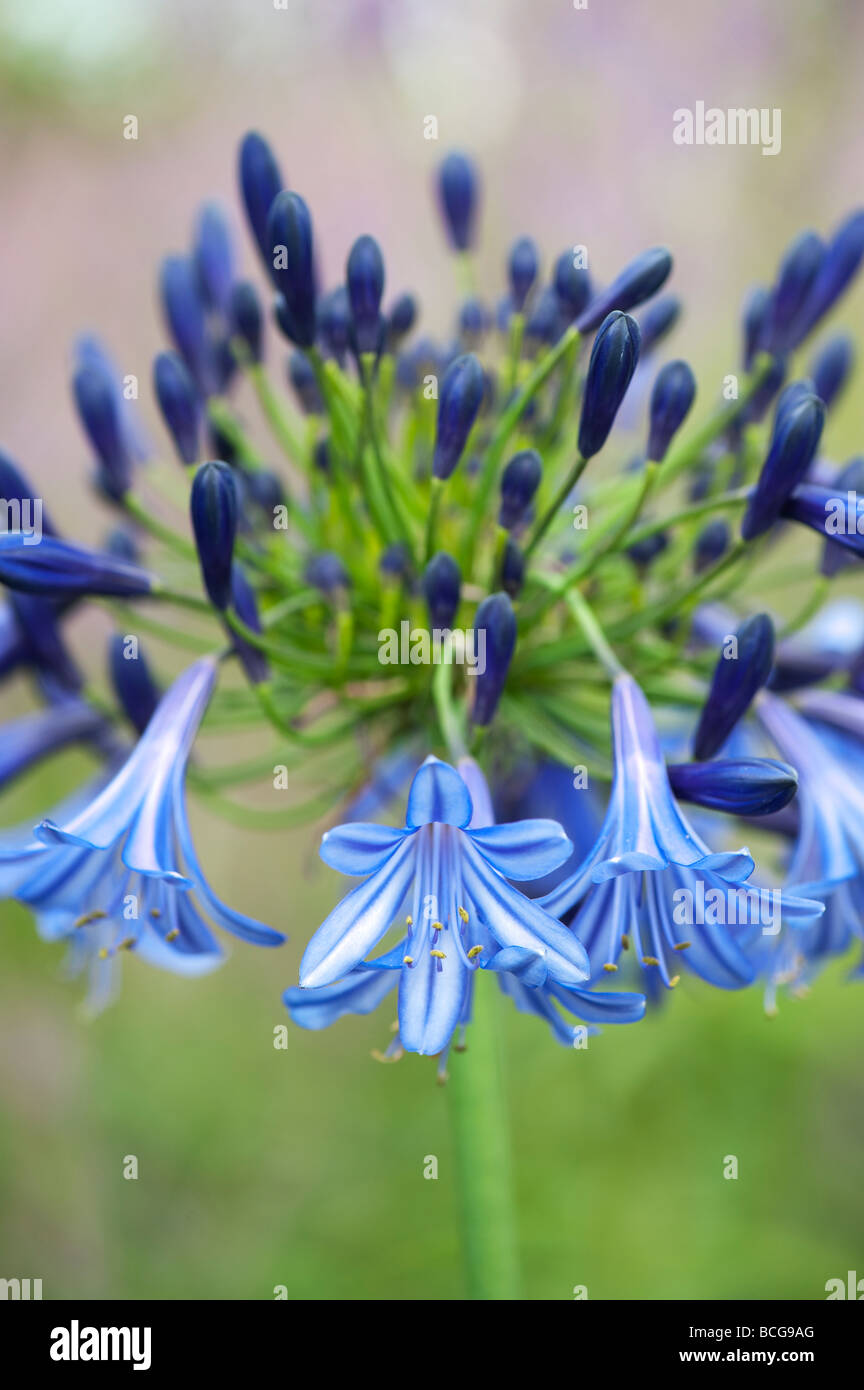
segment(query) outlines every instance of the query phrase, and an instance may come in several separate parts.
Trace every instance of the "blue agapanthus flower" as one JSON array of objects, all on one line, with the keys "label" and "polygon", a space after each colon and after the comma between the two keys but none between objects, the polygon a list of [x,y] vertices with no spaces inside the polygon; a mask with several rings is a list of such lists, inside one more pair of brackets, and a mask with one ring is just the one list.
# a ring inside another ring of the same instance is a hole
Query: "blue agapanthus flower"
[{"label": "blue agapanthus flower", "polygon": [[[493,826],[490,796],[478,767],[470,758],[460,762],[460,770],[429,757],[414,777],[409,793],[405,829],[362,823],[340,826],[324,835],[320,852],[325,862],[347,874],[369,876],[342,901],[313,936],[301,961],[301,987],[287,990],[284,999],[295,1021],[306,1028],[324,1028],[345,1013],[368,1013],[399,983],[399,1032],[392,1048],[428,1054],[445,1053],[455,1029],[470,1022],[472,989],[477,970],[491,970],[519,1007],[544,1017],[562,1041],[573,1041],[573,1029],[561,1019],[556,1004],[585,1020],[632,1021],[641,1016],[645,1001],[634,995],[593,996],[581,987],[589,972],[587,956],[578,938],[511,885],[508,880],[528,881],[547,874],[569,858],[573,846],[557,822],[539,819]],[[365,959],[396,923],[402,939],[379,958]]]},{"label": "blue agapanthus flower", "polygon": [[207,920],[257,945],[278,945],[285,939],[279,932],[225,906],[209,886],[197,858],[186,811],[185,776],[190,750],[216,681],[216,660],[207,657],[190,666],[165,693],[139,742],[125,761],[120,759],[31,831],[29,827],[0,835],[0,896],[18,900],[34,909],[42,936],[73,941],[78,956],[108,960],[121,948],[183,974],[198,974],[219,964],[223,952]]},{"label": "blue agapanthus flower", "polygon": [[[656,972],[668,988],[677,983],[679,960],[714,986],[733,989],[751,983],[756,971],[744,948],[749,938],[763,929],[763,891],[744,888],[755,867],[748,849],[713,853],[683,815],[672,792],[660,744],[647,701],[633,677],[623,673],[614,680],[611,717],[614,761],[613,783],[608,808],[597,842],[577,870],[539,901],[546,910],[568,920],[587,948],[593,976],[617,970],[621,953],[630,947],[643,967]],[[787,925],[819,916],[822,904],[783,896],[782,911]]]}]

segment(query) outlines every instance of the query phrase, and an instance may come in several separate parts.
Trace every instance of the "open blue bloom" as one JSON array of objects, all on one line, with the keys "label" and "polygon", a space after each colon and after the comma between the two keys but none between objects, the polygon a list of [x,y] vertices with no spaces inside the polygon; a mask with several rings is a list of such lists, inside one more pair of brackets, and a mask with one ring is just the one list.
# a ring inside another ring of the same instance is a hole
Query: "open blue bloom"
[{"label": "open blue bloom", "polygon": [[[642,995],[593,993],[581,986],[586,962],[579,941],[564,929],[549,935],[550,919],[503,878],[527,881],[552,871],[567,859],[573,847],[557,822],[533,819],[495,827],[489,791],[474,760],[462,759],[459,772],[431,757],[417,772],[410,791],[406,830],[398,831],[375,825],[344,826],[324,837],[321,857],[353,874],[377,862],[371,878],[347,897],[311,942],[301,967],[301,980],[311,950],[315,960],[322,954],[315,940],[325,931],[334,938],[347,922],[369,939],[377,912],[379,940],[405,897],[415,909],[406,919],[407,933],[395,947],[373,961],[356,960],[357,940],[352,947],[353,967],[335,982],[286,990],[284,1000],[296,1024],[313,1030],[326,1027],[345,1014],[368,1014],[399,985],[399,1032],[390,1049],[391,1056],[405,1050],[445,1055],[455,1028],[468,1026],[478,970],[490,970],[519,1009],[544,1019],[559,1042],[572,1047],[578,1030],[562,1016],[561,1009],[587,1024],[635,1022],[645,1013]],[[380,907],[375,888],[388,900]],[[327,928],[337,918],[336,932]]]},{"label": "open blue bloom", "polygon": [[195,852],[186,809],[185,772],[191,748],[215,683],[216,659],[204,657],[184,672],[162,698],[146,730],[127,759],[80,792],[32,831],[7,832],[0,837],[0,896],[14,898],[34,909],[41,934],[50,939],[79,939],[79,949],[105,959],[124,947],[154,963],[183,973],[196,974],[219,963],[221,950],[206,919],[254,944],[272,946],[283,941],[281,933],[223,905],[207,883]]},{"label": "open blue bloom", "polygon": [[[300,965],[301,988],[337,986],[359,967],[399,971],[400,1046],[409,1051],[433,1054],[443,1051],[464,1014],[469,980],[476,969],[493,967],[501,950],[528,953],[538,985],[548,979],[565,986],[578,986],[588,977],[587,957],[576,937],[509,884],[508,879],[530,880],[550,871],[569,856],[572,846],[558,823],[540,820],[473,829],[473,801],[464,780],[452,767],[430,757],[417,772],[410,787],[405,829],[360,823],[338,827],[323,836],[321,858],[344,873],[366,878],[338,905],[312,937]],[[397,921],[408,927],[404,941],[375,961],[365,959]]]},{"label": "open blue bloom", "polygon": [[[713,854],[684,817],[672,793],[658,737],[645,696],[630,675],[617,676],[612,699],[614,774],[609,804],[597,842],[575,872],[539,901],[546,910],[562,917],[577,909],[570,923],[588,949],[593,975],[615,970],[622,951],[632,946],[642,965],[658,972],[665,986],[676,984],[679,960],[716,987],[736,988],[751,982],[756,970],[717,909],[727,907],[727,921],[735,908],[736,926],[741,926],[739,909],[745,914],[744,935],[755,929],[752,901],[731,895],[752,875],[754,864],[747,849]],[[821,904],[783,897],[785,921],[808,920],[822,912]],[[710,901],[716,910],[702,910]]]}]

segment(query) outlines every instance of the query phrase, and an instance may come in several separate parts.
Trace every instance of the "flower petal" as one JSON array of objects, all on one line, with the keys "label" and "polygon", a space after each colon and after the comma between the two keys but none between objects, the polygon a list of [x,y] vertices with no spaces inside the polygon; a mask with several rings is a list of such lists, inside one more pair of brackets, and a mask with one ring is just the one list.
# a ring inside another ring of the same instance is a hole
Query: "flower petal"
[{"label": "flower petal", "polygon": [[292,987],[284,991],[283,1000],[294,1023],[308,1030],[319,1030],[329,1026],[345,1014],[365,1015],[373,1011],[388,993],[395,988],[398,976],[383,969],[379,972],[354,971],[339,983],[314,989]]},{"label": "flower petal", "polygon": [[545,819],[532,819],[470,831],[470,838],[486,860],[506,878],[516,880],[533,880],[541,877],[563,864],[572,854],[574,846],[557,821]]},{"label": "flower petal", "polygon": [[410,831],[371,823],[356,822],[337,826],[323,834],[319,852],[321,859],[331,867],[348,876],[365,877],[378,870]]},{"label": "flower petal", "polygon": [[431,756],[423,764],[414,777],[409,793],[406,818],[406,826],[412,829],[435,822],[448,824],[463,828],[469,824],[472,813],[472,806],[469,790],[459,775],[451,766]]},{"label": "flower petal", "polygon": [[372,947],[384,936],[394,919],[414,875],[415,845],[413,837],[409,837],[389,857],[378,871],[348,893],[325,920],[308,943],[300,968],[300,984],[306,988],[334,983],[356,967]]}]

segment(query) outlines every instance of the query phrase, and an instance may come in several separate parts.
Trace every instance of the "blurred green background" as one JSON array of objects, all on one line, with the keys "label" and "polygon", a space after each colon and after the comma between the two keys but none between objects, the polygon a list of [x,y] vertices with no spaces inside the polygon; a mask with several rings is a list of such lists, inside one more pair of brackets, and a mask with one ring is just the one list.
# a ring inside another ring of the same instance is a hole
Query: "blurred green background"
[{"label": "blurred green background", "polygon": [[[161,339],[152,286],[159,256],[185,243],[197,203],[212,194],[232,204],[236,141],[251,126],[272,138],[292,185],[311,200],[331,281],[358,231],[381,238],[392,292],[416,287],[432,332],[449,328],[452,284],[429,194],[430,170],[451,144],[474,150],[486,179],[481,281],[488,296],[498,295],[505,247],[520,232],[537,236],[549,258],[570,242],[587,243],[600,279],[645,245],[669,243],[687,312],[673,347],[696,367],[703,412],[737,362],[737,307],[747,286],[769,275],[785,242],[804,225],[827,231],[860,198],[864,127],[859,69],[864,10],[852,0],[816,5],[795,0],[601,1],[578,13],[564,0],[311,3],[97,0],[0,3],[0,154],[4,184],[4,256],[0,271],[0,442],[39,482],[66,530],[87,541],[103,535],[108,515],[81,487],[88,461],[68,404],[68,347],[78,330],[98,329],[127,370],[146,380]],[[45,1297],[270,1298],[279,1284],[295,1299],[445,1299],[462,1297],[446,1095],[427,1060],[378,1066],[369,1055],[389,1041],[389,1010],[317,1035],[291,1029],[286,1051],[272,1045],[302,946],[344,885],[315,859],[319,827],[287,835],[241,833],[200,811],[196,816],[203,861],[222,897],[291,933],[279,954],[237,945],[221,972],[188,983],[126,961],[121,1000],[93,1023],[81,1019],[81,984],[62,978],[62,949],[40,944],[25,910],[2,905],[0,997],[0,1277],[42,1277]],[[507,1012],[507,1046],[526,1298],[568,1299],[583,1284],[592,1298],[824,1298],[825,1280],[862,1267],[862,1001],[839,965],[769,1022],[757,991],[716,994],[685,978],[666,1008],[635,1028],[609,1029],[583,1053],[560,1050],[536,1021]],[[773,160],[752,149],[674,147],[671,112],[697,102],[782,108],[783,153]],[[83,759],[70,755],[0,797],[3,825],[40,816],[83,771]],[[864,406],[855,386],[832,418],[827,450],[838,461],[862,449]],[[105,621],[84,618],[72,630],[82,657],[104,638]],[[837,319],[862,339],[864,295],[859,287]],[[26,690],[16,682],[1,692],[6,717],[26,709]],[[440,143],[422,141],[423,117],[438,114]],[[139,116],[139,142],[121,140],[122,118]],[[123,1180],[124,1156],[138,1156],[139,1180]],[[739,1179],[723,1180],[724,1156],[738,1156]],[[438,1181],[423,1179],[426,1155],[439,1157]]]}]

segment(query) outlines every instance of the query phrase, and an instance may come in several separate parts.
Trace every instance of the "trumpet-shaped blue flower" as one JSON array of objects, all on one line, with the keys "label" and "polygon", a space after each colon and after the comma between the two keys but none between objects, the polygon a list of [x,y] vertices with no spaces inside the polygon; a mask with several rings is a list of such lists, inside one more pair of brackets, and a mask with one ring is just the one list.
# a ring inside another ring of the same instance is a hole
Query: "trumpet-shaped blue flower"
[{"label": "trumpet-shaped blue flower", "polygon": [[190,975],[217,965],[223,953],[206,919],[255,945],[280,945],[282,934],[224,905],[209,886],[197,859],[186,810],[185,775],[189,754],[215,682],[216,660],[205,657],[186,670],[165,694],[132,753],[30,831],[12,831],[0,837],[0,896],[14,898],[34,909],[41,934],[50,939],[76,939],[78,952],[105,960],[124,947],[156,964]]},{"label": "trumpet-shaped blue flower", "polygon": [[[665,986],[676,984],[678,959],[717,987],[734,988],[750,983],[756,973],[738,938],[725,924],[743,910],[752,919],[752,900],[732,895],[752,875],[754,864],[748,850],[713,853],[684,817],[672,793],[658,737],[645,696],[630,675],[616,677],[612,700],[614,772],[610,801],[597,842],[579,867],[557,887],[538,901],[546,910],[562,917],[577,909],[570,922],[588,950],[593,974],[615,970],[622,951],[632,945],[643,966],[657,970]],[[821,904],[783,897],[783,912],[788,923],[808,920],[822,912]],[[754,927],[753,920],[745,920],[742,940]],[[701,905],[711,902],[715,909],[703,912]],[[717,908],[729,906],[725,921]]]}]

